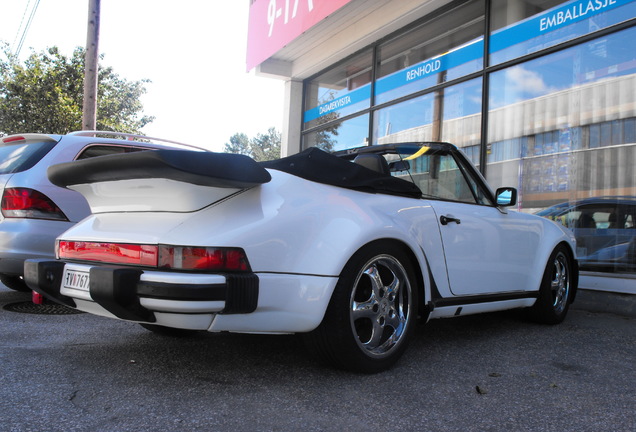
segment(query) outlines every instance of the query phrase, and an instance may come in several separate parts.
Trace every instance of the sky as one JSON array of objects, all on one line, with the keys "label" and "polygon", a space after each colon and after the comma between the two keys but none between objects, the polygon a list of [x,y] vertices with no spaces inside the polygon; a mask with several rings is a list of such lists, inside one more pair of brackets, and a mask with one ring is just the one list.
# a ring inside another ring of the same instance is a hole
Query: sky
[{"label": "sky", "polygon": [[[99,53],[104,55],[101,65],[112,67],[120,77],[130,81],[149,79],[151,83],[146,84],[147,94],[143,96],[144,114],[156,117],[155,121],[142,129],[145,135],[193,144],[220,152],[234,133],[245,133],[249,138],[265,132],[271,127],[282,130],[284,88],[281,80],[255,76],[254,72],[246,72],[247,27],[249,11],[249,0],[101,0]],[[66,55],[70,55],[75,47],[86,45],[88,9],[89,0],[40,0],[20,52],[20,57],[25,59],[34,50],[38,52],[55,45]],[[36,0],[0,0],[0,41],[8,42],[13,49],[17,47]]]}]

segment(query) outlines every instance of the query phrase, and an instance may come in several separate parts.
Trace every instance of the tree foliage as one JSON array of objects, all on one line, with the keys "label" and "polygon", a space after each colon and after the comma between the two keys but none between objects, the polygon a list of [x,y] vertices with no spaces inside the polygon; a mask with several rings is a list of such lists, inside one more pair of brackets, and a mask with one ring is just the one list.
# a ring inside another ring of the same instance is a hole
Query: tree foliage
[{"label": "tree foliage", "polygon": [[281,133],[272,127],[268,129],[266,134],[258,133],[256,137],[249,139],[245,133],[237,133],[233,135],[225,145],[224,151],[228,153],[243,154],[251,157],[257,161],[266,161],[280,158],[281,150]]},{"label": "tree foliage", "polygon": [[[33,52],[23,63],[9,52],[8,45],[4,44],[0,58],[0,135],[7,134],[31,132],[64,134],[82,128],[82,117],[85,53],[84,48],[78,47],[70,57],[64,56],[55,46],[38,53]],[[140,98],[146,91],[145,85],[149,80],[129,81],[116,74],[111,67],[100,67],[98,74],[97,129],[133,133],[139,133],[143,126],[153,121],[154,117],[142,115],[143,107]]]}]

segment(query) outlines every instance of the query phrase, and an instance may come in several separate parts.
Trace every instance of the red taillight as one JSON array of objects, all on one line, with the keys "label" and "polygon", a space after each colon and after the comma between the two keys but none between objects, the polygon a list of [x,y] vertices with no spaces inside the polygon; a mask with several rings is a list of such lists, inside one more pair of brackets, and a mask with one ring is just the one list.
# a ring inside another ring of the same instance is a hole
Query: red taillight
[{"label": "red taillight", "polygon": [[117,264],[125,264],[156,267],[158,260],[158,247],[151,245],[144,245],[74,241],[68,241],[60,240],[57,245],[57,255],[59,258],[83,260]]},{"label": "red taillight", "polygon": [[24,141],[26,140],[25,137],[21,136],[10,136],[2,139],[2,142],[6,144],[9,143],[20,141]]},{"label": "red taillight", "polygon": [[225,272],[234,272],[251,271],[244,249],[236,248],[192,247],[164,245],[157,246],[115,243],[109,243],[70,241],[61,240],[57,244],[57,258],[66,259],[93,261],[115,264],[124,264],[180,270],[191,270]]},{"label": "red taillight", "polygon": [[161,245],[159,248],[159,267],[165,268],[189,270],[228,271],[249,271],[250,267],[245,253],[241,248],[203,247],[192,247]]},{"label": "red taillight", "polygon": [[9,218],[33,218],[38,219],[67,220],[67,218],[58,206],[44,194],[38,191],[28,188],[8,188],[4,190],[1,202],[1,210],[4,217]]}]

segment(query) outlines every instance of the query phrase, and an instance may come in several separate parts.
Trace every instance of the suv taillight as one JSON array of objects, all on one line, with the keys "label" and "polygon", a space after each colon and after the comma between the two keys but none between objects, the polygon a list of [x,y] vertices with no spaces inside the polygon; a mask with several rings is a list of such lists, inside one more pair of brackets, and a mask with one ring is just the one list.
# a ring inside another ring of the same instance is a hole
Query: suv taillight
[{"label": "suv taillight", "polygon": [[50,199],[42,193],[33,189],[27,188],[8,188],[4,190],[1,202],[1,209],[2,213],[5,218],[25,218],[44,219],[68,221],[68,219],[58,206]]}]

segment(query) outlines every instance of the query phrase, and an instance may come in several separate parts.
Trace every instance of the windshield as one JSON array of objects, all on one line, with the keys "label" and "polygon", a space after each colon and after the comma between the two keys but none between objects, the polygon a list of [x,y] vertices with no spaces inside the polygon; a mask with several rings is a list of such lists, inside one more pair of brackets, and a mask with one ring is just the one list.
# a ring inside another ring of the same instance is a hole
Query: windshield
[{"label": "windshield", "polygon": [[34,166],[45,155],[54,147],[56,143],[52,141],[39,141],[28,143],[16,143],[0,144],[0,174],[9,174],[27,170]]}]

